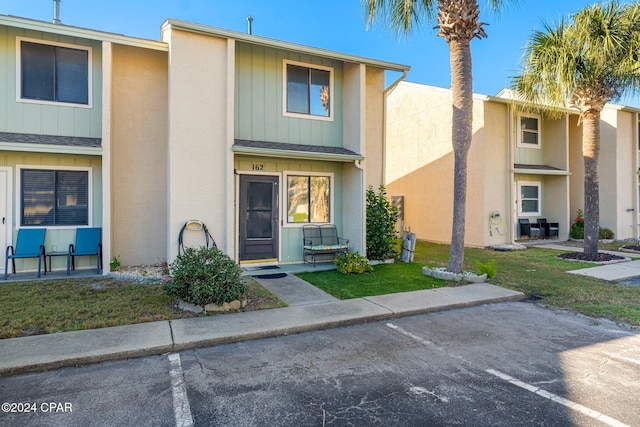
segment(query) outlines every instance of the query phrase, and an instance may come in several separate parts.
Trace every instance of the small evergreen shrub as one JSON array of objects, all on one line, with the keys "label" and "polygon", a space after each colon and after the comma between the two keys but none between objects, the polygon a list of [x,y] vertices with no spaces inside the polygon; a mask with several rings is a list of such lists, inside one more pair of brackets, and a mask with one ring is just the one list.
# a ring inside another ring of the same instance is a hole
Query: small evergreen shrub
[{"label": "small evergreen shrub", "polygon": [[368,262],[367,258],[361,255],[357,252],[347,252],[338,256],[334,259],[334,263],[338,266],[338,272],[345,274],[361,274],[367,272],[372,272],[373,268]]},{"label": "small evergreen shrub", "polygon": [[172,279],[167,281],[163,285],[164,290],[171,298],[178,298],[195,305],[202,306],[212,303],[220,305],[240,299],[245,292],[245,287],[240,275],[242,270],[236,262],[216,248],[209,248],[201,247],[197,249],[188,248],[172,262],[169,268]]},{"label": "small evergreen shrub", "polygon": [[574,223],[572,224],[570,232],[570,237],[574,239],[584,239],[584,219],[582,210],[578,210],[576,218]]},{"label": "small evergreen shrub", "polygon": [[487,278],[491,278],[495,277],[497,273],[496,266],[496,261],[497,260],[493,259],[486,263],[476,262],[476,266],[478,274],[478,275],[487,274]]},{"label": "small evergreen shrub", "polygon": [[[575,221],[571,226],[570,235],[571,238],[580,240],[584,238],[584,224],[583,211],[578,209],[577,214]],[[607,228],[599,228],[599,234],[598,238],[601,240],[609,240],[614,239],[615,233],[611,229]]]},{"label": "small evergreen shrub", "polygon": [[610,240],[614,238],[614,232],[611,230],[607,228],[600,228],[599,231],[599,238],[600,240],[607,239],[605,240]]},{"label": "small evergreen shrub", "polygon": [[386,196],[385,186],[381,185],[377,194],[371,186],[367,189],[366,196],[366,242],[367,258],[374,260],[383,260],[397,257],[397,234],[396,227],[398,219],[398,208],[392,204]]}]

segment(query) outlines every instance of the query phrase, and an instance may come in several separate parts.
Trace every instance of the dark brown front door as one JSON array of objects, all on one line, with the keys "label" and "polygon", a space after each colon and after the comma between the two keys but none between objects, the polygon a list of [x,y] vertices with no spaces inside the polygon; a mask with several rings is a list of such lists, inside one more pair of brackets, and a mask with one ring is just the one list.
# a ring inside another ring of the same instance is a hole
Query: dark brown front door
[{"label": "dark brown front door", "polygon": [[275,176],[251,175],[240,175],[239,213],[240,237],[240,249],[239,253],[240,261],[276,259],[278,252],[278,184],[279,178]]}]

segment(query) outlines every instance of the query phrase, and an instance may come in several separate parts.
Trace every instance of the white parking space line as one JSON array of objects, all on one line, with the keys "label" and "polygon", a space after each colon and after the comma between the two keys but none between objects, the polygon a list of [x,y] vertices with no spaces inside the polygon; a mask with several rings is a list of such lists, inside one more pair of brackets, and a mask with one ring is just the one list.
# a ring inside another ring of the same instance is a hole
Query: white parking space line
[{"label": "white parking space line", "polygon": [[182,370],[180,357],[179,353],[169,354],[168,358],[171,366],[170,373],[175,418],[177,427],[192,427],[194,423],[190,408],[184,380],[184,375]]},{"label": "white parking space line", "polygon": [[417,341],[425,345],[432,345],[433,343],[427,340],[417,336],[411,333],[392,323],[387,323],[386,326],[396,331]]},{"label": "white parking space line", "polygon": [[487,369],[486,372],[519,387],[555,402],[565,406],[613,427],[630,427],[630,426],[601,413],[569,400],[549,392],[534,385],[528,384],[508,375],[496,370],[491,369]]}]

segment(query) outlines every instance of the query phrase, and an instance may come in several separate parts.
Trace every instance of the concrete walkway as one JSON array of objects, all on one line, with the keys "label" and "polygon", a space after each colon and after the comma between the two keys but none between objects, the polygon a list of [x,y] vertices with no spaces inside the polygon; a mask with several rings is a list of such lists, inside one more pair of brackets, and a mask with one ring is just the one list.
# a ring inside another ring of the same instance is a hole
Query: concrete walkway
[{"label": "concrete walkway", "polygon": [[339,300],[292,275],[278,278],[257,278],[259,282],[290,305],[285,308],[156,322],[0,340],[0,377],[35,371],[112,360],[160,354],[187,349],[343,326],[366,322],[484,304],[524,299],[524,294],[489,284],[477,284],[345,300]]},{"label": "concrete walkway", "polygon": [[[617,262],[608,264],[600,265],[593,267],[567,271],[571,274],[593,277],[610,282],[618,282],[638,277],[640,277],[640,260],[633,260],[631,261]],[[569,251],[582,251],[582,248],[567,246],[559,244],[542,244],[538,246],[544,248]],[[600,252],[612,254],[628,258],[640,258],[640,254],[627,252],[600,250]]]}]

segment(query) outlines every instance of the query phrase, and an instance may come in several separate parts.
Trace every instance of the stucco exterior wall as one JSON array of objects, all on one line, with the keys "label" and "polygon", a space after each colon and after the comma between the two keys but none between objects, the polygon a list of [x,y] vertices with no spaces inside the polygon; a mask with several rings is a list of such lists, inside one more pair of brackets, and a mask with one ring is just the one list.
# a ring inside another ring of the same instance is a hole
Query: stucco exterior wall
[{"label": "stucco exterior wall", "polygon": [[[482,222],[473,226],[483,232],[484,246],[497,245],[512,241],[512,229],[509,216],[513,214],[510,203],[511,181],[510,169],[509,130],[507,125],[509,118],[509,109],[506,104],[489,102],[484,102],[482,105],[484,125],[482,143],[483,147],[481,163],[484,167],[482,182],[477,183],[484,186],[483,210],[476,212],[470,212],[469,218],[477,216]],[[499,217],[492,217],[492,213],[499,213]],[[476,110],[480,109],[473,105]]]},{"label": "stucco exterior wall", "polygon": [[111,132],[110,149],[111,173],[111,256],[117,256],[124,265],[157,263],[166,260],[167,222],[166,196],[167,192],[167,53],[163,52],[112,44]]},{"label": "stucco exterior wall", "polygon": [[372,186],[375,190],[383,183],[384,153],[383,139],[384,127],[384,70],[370,67],[366,68],[366,99],[364,104],[366,119],[365,139],[366,147],[366,186]]},{"label": "stucco exterior wall", "polygon": [[600,177],[601,181],[600,198],[601,226],[611,228],[616,234],[616,239],[621,240],[634,237],[634,226],[635,204],[634,200],[635,187],[634,180],[636,176],[634,167],[635,149],[634,133],[635,135],[634,117],[632,113],[622,111],[612,107],[603,109],[601,120],[601,144]]},{"label": "stucco exterior wall", "polygon": [[[631,112],[623,111],[613,105],[609,105],[601,112],[601,132],[599,166],[600,190],[600,226],[609,228],[614,231],[616,240],[622,240],[637,237],[637,211],[637,178],[636,169],[637,131],[636,114]],[[576,210],[584,208],[584,164],[582,154],[582,127],[577,127],[577,116],[571,116],[570,121],[570,170],[572,174],[570,178],[571,204],[570,225],[575,219]]]},{"label": "stucco exterior wall", "polygon": [[582,125],[578,126],[578,115],[571,115],[569,119],[569,172],[571,173],[569,186],[570,202],[570,219],[569,228],[574,221],[578,210],[584,210],[584,162],[582,152]]},{"label": "stucco exterior wall", "polygon": [[366,181],[366,170],[368,166],[368,157],[366,141],[366,111],[364,107],[366,98],[366,69],[364,65],[356,64],[344,64],[344,88],[343,103],[344,115],[343,120],[344,126],[343,141],[344,147],[365,156],[364,165],[357,166],[353,163],[344,163],[343,168],[343,219],[345,232],[349,234],[350,245],[350,251],[357,251],[366,256],[366,237],[365,233],[366,221],[365,197]]},{"label": "stucco exterior wall", "polygon": [[[449,243],[451,238],[453,199],[453,152],[451,135],[452,129],[452,91],[403,81],[388,95],[386,141],[386,183],[389,196],[404,196],[405,224],[420,238],[438,242]],[[494,201],[501,196],[493,194],[488,201],[486,195],[490,189],[485,183],[487,176],[500,192],[504,191],[504,184],[494,177],[495,167],[504,164],[504,151],[493,154],[490,150],[505,142],[497,139],[500,131],[493,129],[489,132],[485,127],[485,120],[499,122],[503,112],[499,110],[489,112],[497,116],[487,118],[484,103],[479,97],[474,102],[473,125],[473,139],[468,158],[468,170],[465,244],[469,246],[486,246],[489,232],[488,217],[490,211],[499,208]]]},{"label": "stucco exterior wall", "polygon": [[233,142],[233,92],[228,89],[234,85],[233,63],[234,53],[233,42],[226,39],[182,31],[167,26],[163,32],[163,40],[169,43],[169,82],[168,207],[168,261],[172,262],[178,253],[178,235],[185,222],[194,219],[203,221],[221,249],[228,254],[234,254],[233,241],[227,240],[229,228],[233,225],[233,157],[231,149]]}]

